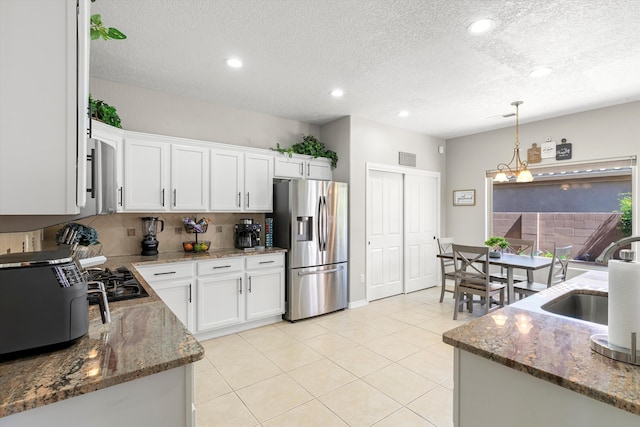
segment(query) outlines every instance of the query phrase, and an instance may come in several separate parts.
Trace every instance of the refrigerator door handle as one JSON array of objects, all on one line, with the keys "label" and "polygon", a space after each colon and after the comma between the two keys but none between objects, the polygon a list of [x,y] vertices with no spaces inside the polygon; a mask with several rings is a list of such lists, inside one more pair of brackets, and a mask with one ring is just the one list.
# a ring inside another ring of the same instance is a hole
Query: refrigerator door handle
[{"label": "refrigerator door handle", "polygon": [[323,250],[322,241],[323,226],[322,225],[323,218],[322,213],[323,213],[322,206],[322,197],[318,198],[317,221],[317,231],[318,249],[319,253]]},{"label": "refrigerator door handle", "polygon": [[334,273],[343,270],[344,266],[339,266],[339,267],[332,269],[316,271],[308,272],[298,272],[298,276],[316,275]]},{"label": "refrigerator door handle", "polygon": [[328,234],[328,211],[326,199],[326,196],[323,196],[323,211],[324,217],[323,224],[324,228],[323,239],[323,251],[326,251],[326,246]]}]

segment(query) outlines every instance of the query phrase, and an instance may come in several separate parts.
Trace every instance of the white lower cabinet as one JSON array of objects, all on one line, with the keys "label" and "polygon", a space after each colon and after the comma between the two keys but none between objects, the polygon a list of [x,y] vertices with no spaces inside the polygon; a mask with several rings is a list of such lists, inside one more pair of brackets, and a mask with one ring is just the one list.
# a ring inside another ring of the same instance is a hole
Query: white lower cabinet
[{"label": "white lower cabinet", "polygon": [[244,319],[244,312],[245,306],[243,301],[244,285],[244,274],[243,257],[234,257],[232,258],[221,258],[198,262],[197,269],[197,312],[196,331],[201,332],[242,323]]},{"label": "white lower cabinet", "polygon": [[233,332],[254,326],[251,322],[270,318],[275,319],[284,313],[284,253],[277,254],[259,255],[216,259],[198,262],[197,273],[197,310],[196,333],[203,333],[223,330],[234,326]]},{"label": "white lower cabinet", "polygon": [[279,321],[284,309],[285,278],[284,273],[284,253],[219,258],[190,262],[167,263],[135,267],[163,301],[183,323],[190,332],[199,334],[199,338],[206,338]]},{"label": "white lower cabinet", "polygon": [[139,266],[135,268],[151,286],[158,295],[186,327],[189,331],[194,332],[193,318],[194,282],[194,270],[195,262],[187,262],[183,263],[173,263],[157,264],[150,266]]},{"label": "white lower cabinet", "polygon": [[271,255],[247,257],[246,264],[247,287],[246,300],[246,320],[254,320],[284,313],[284,277],[283,254]]}]

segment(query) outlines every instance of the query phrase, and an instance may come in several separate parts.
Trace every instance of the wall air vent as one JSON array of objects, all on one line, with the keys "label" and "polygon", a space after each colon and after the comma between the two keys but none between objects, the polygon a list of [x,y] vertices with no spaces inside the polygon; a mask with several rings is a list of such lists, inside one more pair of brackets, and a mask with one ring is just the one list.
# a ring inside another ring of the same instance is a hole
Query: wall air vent
[{"label": "wall air vent", "polygon": [[416,167],[416,154],[413,153],[399,152],[399,165]]}]

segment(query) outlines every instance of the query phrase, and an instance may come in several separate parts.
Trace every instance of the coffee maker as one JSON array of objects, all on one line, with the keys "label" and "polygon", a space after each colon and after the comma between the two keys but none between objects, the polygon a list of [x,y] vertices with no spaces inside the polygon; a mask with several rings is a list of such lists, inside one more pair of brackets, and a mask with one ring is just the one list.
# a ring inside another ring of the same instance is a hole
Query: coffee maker
[{"label": "coffee maker", "polygon": [[[144,237],[141,243],[142,249],[142,255],[149,255],[149,256],[158,254],[158,247],[159,243],[156,237],[157,232],[163,231],[164,227],[164,221],[160,220],[156,217],[142,217],[143,224],[142,228]],[[160,230],[157,230],[158,223],[160,223]]]},{"label": "coffee maker", "polygon": [[252,219],[241,219],[241,224],[235,224],[235,247],[238,249],[249,249],[254,248],[260,244],[260,239],[259,235],[261,228],[261,224],[254,224]]}]

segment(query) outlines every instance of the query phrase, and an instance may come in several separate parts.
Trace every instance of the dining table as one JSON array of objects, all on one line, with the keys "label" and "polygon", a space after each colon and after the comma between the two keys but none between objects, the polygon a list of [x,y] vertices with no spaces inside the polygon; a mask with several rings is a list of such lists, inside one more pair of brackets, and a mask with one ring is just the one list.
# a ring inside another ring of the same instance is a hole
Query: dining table
[{"label": "dining table", "polygon": [[[521,269],[526,271],[527,279],[529,283],[533,282],[533,271],[551,266],[553,259],[549,257],[522,255],[507,253],[501,253],[499,258],[489,257],[488,260],[489,267],[493,265],[505,268],[507,275],[507,303],[509,304],[515,301],[514,282],[514,270]],[[453,252],[438,254],[437,257],[453,260]],[[477,262],[483,263],[486,268],[487,260],[478,259]]]}]

